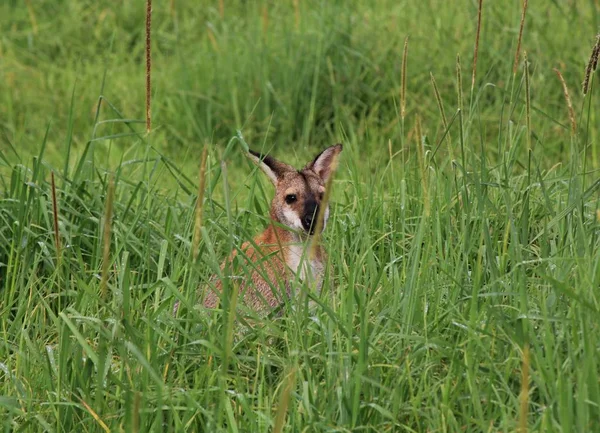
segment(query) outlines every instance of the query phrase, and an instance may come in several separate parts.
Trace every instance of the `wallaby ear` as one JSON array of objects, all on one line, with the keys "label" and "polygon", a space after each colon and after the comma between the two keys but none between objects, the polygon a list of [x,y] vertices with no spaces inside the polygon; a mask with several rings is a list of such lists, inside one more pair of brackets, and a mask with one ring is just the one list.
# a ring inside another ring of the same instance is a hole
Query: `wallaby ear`
[{"label": "wallaby ear", "polygon": [[286,171],[294,170],[292,167],[275,159],[270,156],[249,150],[249,158],[253,160],[253,162],[259,166],[262,170],[267,175],[275,186],[283,176]]},{"label": "wallaby ear", "polygon": [[306,165],[305,169],[312,169],[326,184],[333,169],[332,165],[333,161],[342,150],[343,148],[342,144],[337,144],[327,148],[318,155],[316,157],[314,160]]}]

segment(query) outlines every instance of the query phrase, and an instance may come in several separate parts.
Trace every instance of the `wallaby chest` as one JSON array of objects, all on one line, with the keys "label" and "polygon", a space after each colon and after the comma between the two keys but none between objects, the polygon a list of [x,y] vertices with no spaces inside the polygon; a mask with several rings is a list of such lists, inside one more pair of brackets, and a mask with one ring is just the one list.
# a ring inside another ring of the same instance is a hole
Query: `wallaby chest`
[{"label": "wallaby chest", "polygon": [[289,245],[285,250],[285,262],[289,269],[302,281],[310,281],[310,279],[320,280],[323,270],[323,266],[322,262],[318,256],[311,259],[310,249],[311,248],[301,244],[296,245]]}]

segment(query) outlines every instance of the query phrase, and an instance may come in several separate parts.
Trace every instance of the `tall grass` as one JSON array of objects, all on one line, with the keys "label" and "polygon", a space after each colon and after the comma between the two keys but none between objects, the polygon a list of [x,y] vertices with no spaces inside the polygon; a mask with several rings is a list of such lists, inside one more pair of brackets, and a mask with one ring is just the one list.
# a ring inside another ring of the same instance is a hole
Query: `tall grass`
[{"label": "tall grass", "polygon": [[[574,115],[562,91],[582,81],[588,52],[574,40],[594,40],[571,22],[596,20],[592,5],[529,4],[526,30],[520,35],[521,1],[505,6],[482,2],[476,79],[470,103],[463,106],[462,75],[457,53],[466,59],[476,39],[477,8],[445,2],[353,4],[291,2],[287,4],[222,2],[198,9],[191,1],[153,6],[153,130],[145,135],[143,6],[124,3],[119,5],[71,3],[57,16],[51,4],[7,3],[0,7],[0,16],[10,16],[11,26],[4,22],[1,122],[4,146],[0,149],[0,418],[5,431],[441,431],[598,431],[600,415],[598,342],[600,338],[600,278],[599,163],[592,147],[598,135],[593,74],[586,97],[571,95]],[[322,241],[329,253],[322,294],[298,283],[313,303],[288,300],[279,313],[260,318],[237,304],[237,286],[224,277],[224,306],[210,313],[197,305],[198,290],[230,270],[218,268],[224,256],[266,226],[271,190],[261,173],[241,156],[250,144],[297,166],[321,148],[339,141],[344,144],[330,199],[332,210]],[[521,40],[530,60],[513,75],[514,48]],[[201,143],[212,143],[202,160],[201,183],[197,178]],[[402,62],[404,35],[411,34],[410,51]],[[93,22],[92,31],[73,39],[80,26]],[[36,92],[21,84],[42,71],[46,74],[31,84]],[[451,159],[451,142],[460,145],[460,159]],[[34,37],[29,16],[34,10],[38,37]],[[552,75],[558,62],[565,84]],[[60,55],[68,39],[71,52]],[[559,36],[568,27],[573,38]],[[249,319],[235,315],[237,306]]]}]

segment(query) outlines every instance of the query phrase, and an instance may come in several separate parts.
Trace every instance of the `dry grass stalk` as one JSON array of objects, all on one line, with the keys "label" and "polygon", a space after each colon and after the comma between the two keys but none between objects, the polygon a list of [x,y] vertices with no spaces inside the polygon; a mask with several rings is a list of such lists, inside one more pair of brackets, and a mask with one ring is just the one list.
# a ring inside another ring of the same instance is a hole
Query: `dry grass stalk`
[{"label": "dry grass stalk", "polygon": [[296,368],[292,368],[286,377],[285,384],[280,398],[276,416],[274,428],[272,433],[281,433],[283,430],[291,393],[295,383]]},{"label": "dry grass stalk", "polygon": [[151,22],[152,0],[146,0],[146,45],[145,49],[146,59],[146,129],[148,133],[151,131]]},{"label": "dry grass stalk", "polygon": [[466,165],[466,159],[464,149],[464,142],[463,119],[463,98],[462,75],[462,69],[460,59],[460,55],[457,53],[456,62],[457,86],[457,99],[458,107],[457,114],[458,118],[459,138],[460,151],[463,167],[467,166]]},{"label": "dry grass stalk", "polygon": [[440,94],[434,77],[430,71],[430,76],[435,96],[439,111],[441,116],[444,129],[444,133],[446,134],[446,138],[448,145],[449,150],[451,159],[453,159],[451,145],[451,140],[450,135],[448,129],[448,124]]},{"label": "dry grass stalk", "polygon": [[597,67],[598,60],[600,53],[600,33],[596,37],[596,41],[591,53],[590,58],[586,67],[585,75],[584,80],[582,87],[583,94],[584,96],[588,93],[590,80],[592,75],[595,71]]},{"label": "dry grass stalk", "polygon": [[323,198],[319,206],[319,211],[317,219],[317,224],[315,228],[315,233],[312,237],[309,254],[310,260],[314,259],[316,255],[318,245],[319,245],[321,233],[323,229],[324,224],[325,210],[327,209],[331,195],[333,180],[338,167],[338,161],[339,155],[334,155],[331,165],[331,173],[327,181]]},{"label": "dry grass stalk", "polygon": [[531,113],[531,106],[530,87],[529,64],[526,52],[524,52],[524,68],[525,80],[526,102],[526,116],[527,136],[527,140],[528,150],[532,152],[532,144]]},{"label": "dry grass stalk", "polygon": [[417,116],[415,122],[415,136],[417,144],[417,154],[419,162],[419,166],[421,173],[421,180],[423,193],[424,207],[424,212],[425,216],[429,216],[430,212],[428,187],[427,170],[425,159],[425,156],[422,129],[420,116]]},{"label": "dry grass stalk", "polygon": [[25,2],[28,12],[32,28],[33,35],[37,35],[38,31],[38,27],[37,22],[33,8],[30,0],[25,0]]},{"label": "dry grass stalk", "polygon": [[521,390],[519,398],[520,403],[519,418],[519,433],[526,433],[528,429],[527,427],[529,387],[530,354],[529,345],[525,343],[522,356],[522,367]]},{"label": "dry grass stalk", "polygon": [[265,37],[267,33],[269,25],[269,20],[268,9],[267,5],[263,5],[261,17],[262,25],[262,36]]},{"label": "dry grass stalk", "polygon": [[460,55],[458,54],[457,53],[456,62],[457,85],[457,95],[458,109],[462,111],[463,107],[463,99],[462,76],[462,71],[460,59]]},{"label": "dry grass stalk", "polygon": [[140,424],[140,416],[141,394],[140,392],[136,392],[134,396],[133,418],[133,433],[137,433],[139,432]]},{"label": "dry grass stalk", "polygon": [[53,218],[53,225],[54,231],[55,245],[57,257],[57,261],[60,261],[61,255],[61,245],[59,233],[58,210],[58,205],[57,201],[54,171],[51,171],[51,192],[52,196]]},{"label": "dry grass stalk", "polygon": [[300,19],[299,0],[293,0],[294,13],[295,29],[297,30],[299,29]]},{"label": "dry grass stalk", "polygon": [[576,133],[577,126],[576,124],[575,115],[571,100],[566,83],[561,73],[558,69],[554,68],[554,72],[556,73],[558,77],[561,82],[563,89],[563,93],[568,106],[570,122],[571,122],[571,133],[573,137]]},{"label": "dry grass stalk", "polygon": [[[233,346],[234,346],[233,338],[233,334],[235,322],[237,307],[238,300],[239,296],[239,283],[234,279],[230,279],[230,291],[227,322],[226,336],[226,340],[225,359],[229,360],[231,356]],[[223,371],[227,371],[228,367],[228,362],[224,362],[222,366]]]},{"label": "dry grass stalk", "polygon": [[221,19],[225,18],[224,17],[224,0],[219,0],[219,14]]},{"label": "dry grass stalk", "polygon": [[77,396],[77,398],[87,411],[104,431],[104,432],[109,433],[111,432],[111,430],[98,414],[98,413],[93,410],[81,397]]},{"label": "dry grass stalk", "polygon": [[522,39],[523,32],[524,26],[526,13],[528,5],[528,0],[523,0],[523,5],[521,19],[520,23],[520,27],[515,56],[513,67],[513,77],[516,73],[518,68]]},{"label": "dry grass stalk", "polygon": [[102,298],[105,298],[107,289],[109,266],[109,259],[111,239],[111,223],[113,211],[114,193],[114,177],[111,173],[110,177],[106,197],[103,232],[103,249],[100,292],[101,291]]},{"label": "dry grass stalk", "polygon": [[478,9],[478,18],[477,23],[476,38],[474,52],[473,66],[472,77],[471,94],[473,93],[476,76],[477,63],[478,57],[478,52],[480,36],[481,25],[482,11],[482,6],[483,0],[479,0]]},{"label": "dry grass stalk", "polygon": [[402,62],[401,91],[400,99],[401,105],[401,119],[404,120],[406,113],[406,80],[407,66],[408,44],[409,38],[410,37],[406,36],[404,44]]},{"label": "dry grass stalk", "polygon": [[207,160],[208,146],[205,144],[202,154],[199,175],[199,180],[198,195],[196,205],[195,214],[194,229],[192,247],[194,261],[196,260],[200,249],[198,247],[200,242],[203,212],[203,205],[205,192],[206,176],[206,164]]},{"label": "dry grass stalk", "polygon": [[216,38],[213,31],[211,27],[209,25],[208,30],[208,37],[211,44],[216,53],[220,51],[219,48]]}]

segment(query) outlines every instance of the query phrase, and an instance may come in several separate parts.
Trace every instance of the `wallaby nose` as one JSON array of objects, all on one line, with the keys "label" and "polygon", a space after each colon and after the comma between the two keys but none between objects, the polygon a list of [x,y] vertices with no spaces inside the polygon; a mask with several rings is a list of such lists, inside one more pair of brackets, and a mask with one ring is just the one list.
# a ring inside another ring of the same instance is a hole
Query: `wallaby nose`
[{"label": "wallaby nose", "polygon": [[307,230],[311,228],[313,220],[313,215],[308,214],[304,216],[303,223],[305,229]]},{"label": "wallaby nose", "polygon": [[305,213],[302,219],[302,223],[305,230],[311,234],[314,234],[316,224],[317,216],[319,212],[319,206],[315,203],[309,203],[305,208]]}]

